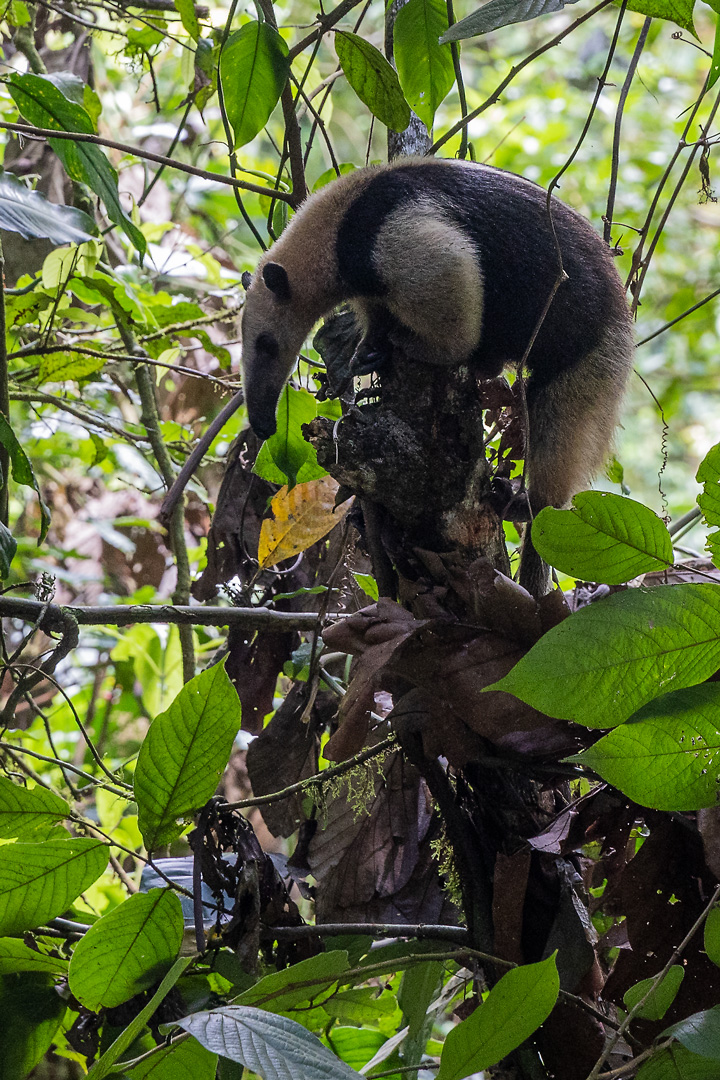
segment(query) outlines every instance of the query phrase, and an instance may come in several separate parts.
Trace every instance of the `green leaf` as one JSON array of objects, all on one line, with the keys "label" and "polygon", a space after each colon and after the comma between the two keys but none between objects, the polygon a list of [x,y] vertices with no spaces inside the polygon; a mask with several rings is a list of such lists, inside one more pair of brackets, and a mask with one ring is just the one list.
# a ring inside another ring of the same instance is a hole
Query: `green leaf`
[{"label": "green leaf", "polygon": [[[680,965],[673,965],[658,985],[654,988],[641,1008],[635,1015],[641,1019],[652,1020],[659,1020],[663,1018],[675,999],[684,977],[684,968]],[[647,978],[630,987],[623,996],[623,1001],[628,1011],[634,1008],[637,1003],[643,998],[653,984],[654,978]]]},{"label": "green leaf", "polygon": [[[708,534],[706,546],[715,564],[720,563],[720,517],[720,443],[712,447],[700,465],[696,477],[697,481],[703,485],[703,492],[699,495],[697,500],[707,526],[717,531]],[[716,52],[718,49],[718,40],[720,40],[720,29],[716,34]],[[714,53],[713,58],[713,70],[716,62]],[[720,17],[717,25],[720,28]]]},{"label": "green leaf", "polygon": [[0,521],[0,577],[4,578],[9,575],[12,561],[15,556],[17,549],[17,543],[12,535],[11,531]]},{"label": "green leaf", "polygon": [[194,0],[174,0],[175,7],[181,18],[182,25],[193,41],[198,42],[200,35],[200,27],[195,10]]},{"label": "green leaf", "polygon": [[216,1055],[210,1053],[194,1039],[186,1040],[170,1046],[135,1066],[128,1074],[128,1080],[215,1080],[218,1059]]},{"label": "green leaf", "polygon": [[0,227],[20,234],[24,239],[45,238],[58,245],[70,243],[78,244],[88,240],[98,231],[94,221],[84,212],[76,208],[50,203],[40,192],[29,190],[21,180],[9,173],[0,173]]},{"label": "green leaf", "polygon": [[227,1006],[215,1010],[199,1012],[177,1021],[177,1025],[189,1032],[208,1050],[240,1063],[266,1080],[342,1080],[357,1080],[359,1074],[343,1063],[312,1034],[294,1021],[259,1009],[241,1006]]},{"label": "green leaf", "polygon": [[693,1054],[683,1046],[677,1046],[673,1045],[655,1055],[641,1066],[637,1074],[637,1080],[718,1080],[718,1067],[716,1062]]},{"label": "green leaf", "polygon": [[67,352],[50,354],[42,357],[39,366],[38,385],[49,382],[81,381],[103,368],[105,362],[102,358],[76,353],[69,348]]},{"label": "green leaf", "polygon": [[102,841],[83,838],[44,841],[36,844],[21,842],[0,846],[0,935],[13,935],[38,926],[61,914],[75,898],[103,873],[107,864],[108,848]]},{"label": "green leaf", "polygon": [[328,1015],[349,1024],[362,1025],[376,1027],[382,1017],[394,1015],[397,1010],[397,1003],[393,994],[385,993],[379,995],[376,987],[357,987],[333,995],[322,1003],[322,1007]]},{"label": "green leaf", "polygon": [[[343,1062],[351,1068],[360,1070],[370,1061],[387,1041],[387,1037],[376,1029],[334,1026],[332,1030],[332,1040],[333,1048]],[[405,1073],[398,1076],[395,1080],[401,1080],[408,1075]],[[406,1044],[404,1040],[403,1045],[403,1051]],[[403,1062],[405,1057],[403,1052]]]},{"label": "green leaf", "polygon": [[38,497],[41,515],[41,527],[38,541],[39,545],[44,539],[50,524],[50,511],[43,500],[38,483],[29,459],[4,415],[0,412],[0,442],[9,453],[13,479],[19,484],[33,488]]},{"label": "green leaf", "polygon": [[397,74],[389,63],[376,47],[358,35],[343,31],[335,31],[335,45],[338,59],[349,84],[363,103],[369,108],[373,115],[389,128],[398,132],[405,131],[410,121],[410,109],[401,89]]},{"label": "green leaf", "polygon": [[611,728],[629,717],[647,702],[669,690],[703,682],[720,667],[720,585],[703,583],[628,590],[589,605],[547,632],[505,677],[488,689],[508,691],[549,716],[575,721],[591,728]]},{"label": "green leaf", "polygon": [[439,44],[439,39],[448,29],[447,5],[444,0],[409,0],[398,12],[393,31],[393,49],[400,85],[406,100],[428,129],[432,129],[435,112],[454,84],[455,74],[451,50],[449,46]]},{"label": "green leaf", "polygon": [[[33,948],[29,948],[22,939],[9,938],[0,938],[0,975],[6,975],[21,972],[28,972],[67,975],[68,961],[62,958],[50,956]],[[41,939],[46,943],[51,939]]]},{"label": "green leaf", "polygon": [[669,21],[674,22],[682,28],[688,30],[694,37],[698,38],[693,22],[694,0],[629,0],[627,6],[628,10],[638,12],[644,15]]},{"label": "green leaf", "polygon": [[180,901],[170,889],[152,889],[147,893],[137,893],[97,921],[79,942],[74,951],[69,970],[69,988],[81,1004],[94,1011],[102,1007],[115,1007],[160,981],[174,961],[181,947],[183,934],[183,916]]},{"label": "green leaf", "polygon": [[318,463],[316,451],[303,437],[301,426],[310,422],[317,414],[317,401],[307,390],[298,390],[286,385],[281,396],[277,413],[277,429],[274,435],[264,443],[256,460],[253,471],[271,483],[287,484],[290,489],[299,484],[328,475]]},{"label": "green leaf", "polygon": [[188,956],[178,958],[151,999],[134,1017],[121,1033],[89,1070],[87,1074],[87,1080],[102,1080],[109,1075],[117,1061],[131,1045],[191,962],[193,958]]},{"label": "green leaf", "polygon": [[652,510],[633,500],[610,493],[587,491],[574,496],[572,508],[564,510],[547,507],[540,511],[532,525],[533,544],[544,560],[564,573],[583,580],[613,584],[623,583],[643,573],[665,569],[673,564],[672,540],[665,524]]},{"label": "green leaf", "polygon": [[711,64],[708,80],[707,89],[711,89],[715,84],[720,76],[720,17],[716,18],[714,42]]},{"label": "green leaf", "polygon": [[663,1035],[675,1037],[687,1050],[702,1057],[720,1061],[720,1005],[695,1013],[671,1026]]},{"label": "green leaf", "polygon": [[715,905],[709,913],[705,922],[704,931],[704,947],[709,959],[717,966],[720,966],[720,906]]},{"label": "green leaf", "polygon": [[[246,1006],[258,1004],[274,1011],[286,1011],[308,1001],[320,992],[329,988],[335,984],[340,974],[347,970],[349,966],[347,952],[343,950],[334,950],[307,959],[280,971],[268,974],[234,1000],[236,1004]],[[298,983],[307,983],[313,981],[313,986],[304,985],[298,988]]]},{"label": "green leaf", "polygon": [[228,118],[233,130],[236,149],[252,140],[264,127],[278,102],[289,75],[288,47],[278,33],[266,22],[251,21],[229,36],[220,58],[220,78]]},{"label": "green leaf", "polygon": [[[62,162],[71,179],[85,184],[100,197],[105,205],[110,220],[121,227],[141,256],[145,254],[146,244],[143,234],[125,213],[119,199],[116,173],[98,146],[92,143],[50,138],[49,143]],[[19,110],[30,124],[48,129],[94,135],[93,121],[84,107],[68,99],[49,78],[30,73],[20,74],[12,73],[5,82]]]},{"label": "green leaf", "polygon": [[14,975],[3,975],[0,981],[0,1080],[21,1080],[29,1074],[47,1051],[63,1019],[67,1006],[47,975],[26,973]]},{"label": "green leaf", "polygon": [[227,762],[241,722],[241,711],[238,696],[223,666],[219,664],[203,672],[185,685],[168,709],[154,720],[140,750],[134,780],[135,797],[138,804],[139,826],[148,851],[168,844],[181,835],[196,813],[213,794]]},{"label": "green leaf", "polygon": [[450,27],[440,40],[441,44],[465,39],[487,33],[509,24],[531,20],[543,15],[562,10],[567,4],[574,4],[578,0],[490,0],[485,5]]},{"label": "green leaf", "polygon": [[419,1065],[422,1061],[435,1019],[434,1013],[428,1012],[428,1008],[442,988],[445,965],[440,961],[429,961],[425,963],[413,965],[403,972],[397,998],[397,1002],[403,1012],[403,1023],[408,1025],[408,1032],[403,1044],[403,1061],[408,1064]]},{"label": "green leaf", "polygon": [[673,692],[654,700],[587,750],[569,759],[590,767],[608,782],[642,805],[663,810],[694,810],[717,805],[720,780],[720,684],[713,682]]},{"label": "green leaf", "polygon": [[444,1045],[437,1080],[458,1080],[488,1068],[500,1061],[527,1039],[551,1013],[559,992],[559,980],[554,954],[544,961],[516,968],[506,973],[492,989],[483,1003],[465,1020],[449,1032]]},{"label": "green leaf", "polygon": [[361,589],[372,599],[378,601],[379,593],[377,582],[373,576],[369,574],[364,574],[353,572],[352,575]]},{"label": "green leaf", "polygon": [[25,838],[39,840],[38,831],[51,831],[70,815],[70,807],[63,799],[39,785],[31,789],[26,788],[0,776],[0,839]]}]

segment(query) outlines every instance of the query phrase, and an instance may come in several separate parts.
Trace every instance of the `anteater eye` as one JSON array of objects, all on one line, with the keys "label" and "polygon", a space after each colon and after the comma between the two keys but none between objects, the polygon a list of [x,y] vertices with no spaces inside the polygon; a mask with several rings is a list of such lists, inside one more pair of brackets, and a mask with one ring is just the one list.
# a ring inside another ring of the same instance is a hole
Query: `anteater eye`
[{"label": "anteater eye", "polygon": [[256,348],[257,352],[269,360],[276,360],[279,354],[279,346],[277,341],[271,334],[265,333],[261,333],[256,340]]}]

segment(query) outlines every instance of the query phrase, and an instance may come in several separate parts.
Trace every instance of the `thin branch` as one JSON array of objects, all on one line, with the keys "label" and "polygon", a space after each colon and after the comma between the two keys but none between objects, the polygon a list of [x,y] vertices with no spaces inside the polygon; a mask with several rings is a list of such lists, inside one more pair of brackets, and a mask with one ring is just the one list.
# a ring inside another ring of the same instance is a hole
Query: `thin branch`
[{"label": "thin branch", "polygon": [[319,27],[290,49],[289,54],[290,63],[301,53],[318,39],[323,36],[355,7],[365,0],[344,0],[338,6],[326,15],[318,17]]},{"label": "thin branch", "polygon": [[313,631],[319,621],[315,612],[293,612],[277,611],[266,608],[246,608],[211,606],[203,607],[165,605],[151,605],[61,606],[53,604],[45,604],[40,601],[0,595],[0,618],[15,618],[35,622],[45,610],[48,623],[53,616],[59,620],[70,614],[81,625],[93,626],[98,625],[128,626],[138,623],[240,627],[247,630],[284,633],[290,630]]},{"label": "thin branch", "polygon": [[51,405],[64,412],[75,417],[88,427],[103,430],[134,445],[148,443],[146,435],[133,434],[107,418],[98,416],[63,399],[41,391],[20,391],[10,390],[9,397],[11,401],[25,401],[30,403],[45,404]]},{"label": "thin branch", "polygon": [[[10,421],[9,375],[6,333],[4,282],[5,263],[3,250],[0,242],[0,411],[9,425]],[[8,524],[9,510],[10,455],[4,442],[0,447],[0,523],[7,528]]]},{"label": "thin branch", "polygon": [[632,57],[629,65],[619,98],[614,124],[611,174],[605,218],[604,229],[604,241],[610,245],[618,175],[619,171],[619,161],[621,130],[623,114],[626,101],[645,44],[652,20],[649,15],[644,22]]},{"label": "thin branch", "polygon": [[419,940],[430,939],[448,940],[461,945],[470,943],[468,930],[462,927],[440,924],[355,923],[324,923],[311,925],[266,927],[261,930],[261,937],[281,941],[301,940],[306,938],[343,936],[348,934],[366,935],[377,939],[411,937]]},{"label": "thin branch", "polygon": [[67,140],[77,142],[84,142],[106,147],[144,160],[148,160],[206,180],[275,198],[293,205],[294,199],[292,194],[207,170],[201,169],[162,155],[150,152],[131,145],[88,133],[76,133],[37,127],[30,125],[5,122],[0,122],[0,130],[7,130],[30,137]]},{"label": "thin branch", "polygon": [[637,342],[636,347],[637,349],[662,334],[685,318],[717,297],[720,293],[720,288],[715,290],[672,320],[666,323],[656,331]]},{"label": "thin branch", "polygon": [[295,794],[305,792],[309,786],[323,784],[337,777],[344,775],[359,765],[390,750],[395,750],[399,748],[395,736],[391,735],[373,746],[365,749],[351,758],[331,768],[326,769],[303,780],[272,793],[222,805],[218,809],[220,813],[227,813],[236,810],[270,804],[287,798]]},{"label": "thin branch", "polygon": [[244,392],[240,389],[221,410],[208,427],[199,441],[189,456],[166,494],[160,509],[160,521],[165,522],[170,520],[181,497],[189,481],[195,472],[210,446],[225,425],[243,403],[244,399]]},{"label": "thin branch", "polygon": [[[465,120],[468,114],[466,95],[460,59],[460,47],[458,41],[452,40],[450,44],[451,54],[457,87],[461,114],[461,120]],[[467,124],[463,125],[460,146],[458,152],[458,158],[462,160],[467,159],[468,147],[468,137]],[[449,28],[456,23],[453,0],[446,0],[446,5]]]},{"label": "thin branch", "polygon": [[101,787],[120,797],[130,800],[132,789],[128,784],[126,791],[110,784],[64,760],[44,755],[23,746],[0,741],[0,750],[5,750],[11,753],[23,754],[52,765],[63,770],[67,769],[89,781],[92,785]]}]

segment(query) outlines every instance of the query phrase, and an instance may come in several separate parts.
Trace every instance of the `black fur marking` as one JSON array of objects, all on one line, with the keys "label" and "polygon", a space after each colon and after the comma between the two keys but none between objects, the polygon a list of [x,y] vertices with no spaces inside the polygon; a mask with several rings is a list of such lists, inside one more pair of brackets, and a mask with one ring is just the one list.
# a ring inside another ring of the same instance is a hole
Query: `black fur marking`
[{"label": "black fur marking", "polygon": [[248,271],[244,271],[241,276],[241,283],[244,290],[247,291],[251,283],[252,279],[252,274]]},{"label": "black fur marking", "polygon": [[263,267],[262,271],[263,279],[267,287],[280,301],[289,302],[292,297],[292,293],[287,273],[284,267],[276,263],[268,262]]},{"label": "black fur marking", "polygon": [[[522,359],[559,271],[544,189],[504,171],[486,167],[456,166],[427,162],[378,172],[349,206],[337,234],[337,254],[340,273],[355,295],[381,298],[388,290],[373,265],[373,249],[388,213],[426,196],[475,243],[484,282],[482,338],[472,358],[483,378],[497,373],[503,365]],[[553,198],[552,215],[568,280],[559,287],[527,361],[536,389],[592,352],[606,327],[625,315],[625,300],[607,247],[583,217]],[[409,207],[408,224],[412,229],[412,212]],[[442,319],[442,300],[437,315]]]},{"label": "black fur marking", "polygon": [[256,338],[255,347],[258,357],[264,361],[272,362],[278,359],[279,353],[279,344],[276,338],[269,333],[262,333]]}]

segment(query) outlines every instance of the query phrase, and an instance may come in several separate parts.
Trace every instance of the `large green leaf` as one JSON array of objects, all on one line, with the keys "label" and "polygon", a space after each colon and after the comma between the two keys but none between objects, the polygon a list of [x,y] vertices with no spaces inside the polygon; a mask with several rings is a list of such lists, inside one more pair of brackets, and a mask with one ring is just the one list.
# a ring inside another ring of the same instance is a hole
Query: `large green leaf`
[{"label": "large green leaf", "polygon": [[227,763],[241,720],[241,710],[238,696],[222,665],[215,665],[187,683],[167,710],[154,720],[140,750],[134,780],[134,791],[138,807],[139,825],[148,850],[168,844],[181,835],[196,813],[214,793],[223,770]]},{"label": "large green leaf", "polygon": [[637,502],[617,495],[602,492],[586,491],[574,496],[572,508],[564,510],[547,507],[540,511],[532,525],[533,544],[544,560],[564,573],[583,580],[613,584],[624,583],[642,573],[666,569],[673,564],[672,540],[664,523],[651,509]]},{"label": "large green leaf", "polygon": [[401,89],[397,74],[382,54],[370,42],[355,34],[343,31],[335,31],[335,46],[339,62],[350,85],[362,102],[369,108],[373,115],[389,128],[398,132],[405,131],[410,121],[410,109]]},{"label": "large green leaf", "polygon": [[0,776],[0,839],[33,837],[36,841],[44,838],[38,832],[43,831],[46,835],[70,815],[70,807],[63,799],[39,785],[31,790]]},{"label": "large green leaf", "polygon": [[0,846],[0,934],[11,935],[36,927],[61,914],[78,895],[99,877],[107,866],[108,848],[103,842],[83,837],[64,840],[51,840],[36,844],[21,842]]},{"label": "large green leaf", "polygon": [[[335,984],[340,974],[347,970],[349,966],[347,952],[343,950],[334,950],[307,959],[280,971],[268,974],[234,1000],[236,1004],[245,1006],[259,1004],[274,1011],[287,1011],[315,997]],[[299,986],[298,984],[312,982],[312,985]]]},{"label": "large green leaf", "polygon": [[19,233],[25,239],[46,238],[55,244],[78,244],[88,240],[98,231],[94,221],[84,212],[76,208],[50,203],[40,192],[29,190],[23,182],[10,173],[1,173],[0,178],[0,228]]},{"label": "large green leaf", "polygon": [[488,689],[507,691],[550,716],[576,721],[592,728],[612,727],[628,718],[647,702],[667,691],[702,682],[720,667],[720,585],[703,583],[629,590],[591,604],[547,632],[506,677]]},{"label": "large green leaf", "polygon": [[637,1080],[718,1080],[718,1065],[716,1061],[696,1055],[681,1045],[673,1045],[656,1054],[641,1066],[637,1073]]},{"label": "large green leaf", "polygon": [[277,413],[277,429],[274,435],[264,443],[252,470],[271,483],[286,484],[291,489],[297,484],[320,478],[328,474],[318,463],[315,448],[303,438],[301,426],[311,422],[317,414],[317,403],[313,395],[303,389],[298,390],[286,385],[281,396]]},{"label": "large green leaf", "polygon": [[293,1020],[254,1008],[241,1006],[229,1006],[197,1013],[177,1021],[178,1026],[189,1032],[208,1050],[240,1063],[266,1080],[345,1080],[357,1080],[359,1074],[343,1063],[313,1035]]},{"label": "large green leaf", "polygon": [[629,720],[615,729],[584,752],[571,759],[589,767],[626,795],[642,805],[663,810],[688,811],[717,805],[720,785],[720,684],[713,682],[675,691],[650,702]]},{"label": "large green leaf", "polygon": [[220,57],[220,76],[227,115],[233,130],[236,148],[249,142],[262,130],[278,102],[289,73],[288,47],[278,33],[266,22],[249,21],[229,37]]},{"label": "large green leaf", "polygon": [[[117,175],[98,145],[87,142],[76,142],[64,139],[49,139],[50,145],[61,160],[70,178],[85,184],[102,199],[110,220],[121,227],[135,248],[144,256],[146,244],[143,234],[124,212],[118,194]],[[85,134],[94,134],[94,125],[85,108],[76,102],[68,99],[51,79],[30,73],[19,74],[14,73],[5,81],[10,93],[22,115],[30,124],[47,129]]]},{"label": "large green leaf", "polygon": [[161,980],[174,961],[180,949],[183,935],[183,918],[180,900],[169,889],[153,889],[146,893],[137,893],[96,922],[75,947],[69,970],[69,983],[71,991],[82,1004],[95,1011],[102,1007],[115,1007]]},{"label": "large green leaf", "polygon": [[111,1073],[116,1062],[125,1053],[142,1031],[149,1019],[154,1013],[192,961],[192,957],[179,957],[150,999],[125,1027],[114,1041],[93,1064],[87,1074],[87,1080],[102,1080]]},{"label": "large green leaf", "polygon": [[439,39],[448,28],[447,6],[444,0],[409,0],[398,10],[393,31],[393,51],[401,87],[407,102],[425,124],[429,131],[432,127],[436,110],[454,84],[455,74],[450,46],[439,44]]},{"label": "large green leaf", "polygon": [[[697,500],[707,525],[715,531],[708,535],[706,543],[707,548],[716,564],[720,563],[720,443],[712,447],[699,466],[696,478],[699,483],[703,484],[703,492],[699,495]],[[720,18],[717,23],[720,27]],[[717,38],[720,39],[720,31]]]},{"label": "large green leaf", "polygon": [[[651,992],[635,1015],[639,1018],[650,1020],[659,1020],[663,1018],[675,999],[682,983],[685,974],[684,969],[681,965],[673,965],[659,983]],[[644,998],[655,982],[655,978],[647,978],[635,984],[627,990],[623,997],[623,1003],[628,1011],[634,1008]]]},{"label": "large green leaf", "polygon": [[671,1026],[662,1034],[673,1036],[692,1053],[720,1062],[720,1005],[715,1007],[695,1013]]},{"label": "large green leaf", "polygon": [[715,905],[709,913],[706,919],[704,929],[704,945],[705,951],[708,957],[716,966],[720,966],[720,906]]},{"label": "large green leaf", "polygon": [[690,32],[694,37],[698,38],[693,22],[694,0],[628,0],[628,9],[653,18],[671,21]]},{"label": "large green leaf", "polygon": [[8,452],[10,459],[13,479],[18,483],[33,488],[37,494],[41,513],[41,529],[39,539],[39,544],[45,538],[50,522],[50,511],[43,499],[38,482],[29,459],[5,416],[0,412],[0,442]]},{"label": "large green leaf", "polygon": [[[0,938],[0,975],[14,974],[20,972],[28,972],[67,975],[68,961],[58,957],[54,957],[27,946],[22,939],[9,938]],[[50,939],[40,939],[47,943]],[[54,947],[57,942],[53,940]]]},{"label": "large green leaf", "polygon": [[506,973],[492,989],[483,1003],[466,1019],[448,1033],[443,1050],[437,1080],[458,1080],[488,1068],[500,1061],[527,1039],[551,1013],[559,994],[559,979],[554,954],[544,961],[516,968]]},{"label": "large green leaf", "polygon": [[540,16],[562,10],[567,4],[574,4],[578,0],[490,0],[486,4],[453,25],[441,38],[441,44],[462,40],[490,32],[506,25],[534,19]]},{"label": "large green leaf", "polygon": [[128,1080],[215,1080],[218,1060],[217,1055],[209,1052],[194,1039],[185,1039],[184,1041],[171,1045],[144,1061],[133,1067],[132,1071],[127,1074]]},{"label": "large green leaf", "polygon": [[47,975],[25,973],[0,976],[0,1080],[21,1080],[26,1077],[47,1051],[66,1011],[66,1003],[56,990],[51,979]]}]

